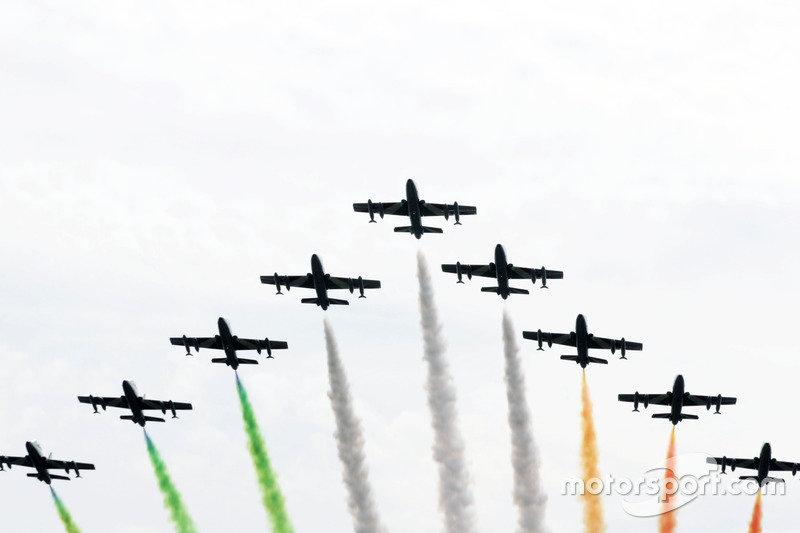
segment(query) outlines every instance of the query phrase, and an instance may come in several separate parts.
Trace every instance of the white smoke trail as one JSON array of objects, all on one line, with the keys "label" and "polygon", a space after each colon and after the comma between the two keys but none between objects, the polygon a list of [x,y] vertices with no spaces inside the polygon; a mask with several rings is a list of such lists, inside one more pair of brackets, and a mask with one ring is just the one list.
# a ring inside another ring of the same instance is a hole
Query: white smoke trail
[{"label": "white smoke trail", "polygon": [[339,457],[343,465],[343,481],[346,486],[348,495],[348,509],[354,520],[354,532],[359,533],[380,533],[386,531],[381,524],[369,481],[364,451],[364,439],[360,421],[354,411],[347,378],[340,359],[334,334],[329,322],[325,318],[324,325],[330,388],[328,394],[335,417],[336,425],[335,437]]},{"label": "white smoke trail", "polygon": [[531,420],[525,393],[525,380],[518,352],[513,325],[508,313],[503,313],[503,334],[505,365],[505,379],[509,412],[508,419],[511,432],[512,450],[511,456],[514,473],[514,484],[513,497],[519,512],[517,532],[522,533],[542,533],[546,531],[544,520],[546,504],[546,496],[540,484],[538,452],[533,439]]},{"label": "white smoke trail", "polygon": [[439,469],[439,506],[444,515],[446,533],[470,533],[475,530],[474,503],[465,457],[465,446],[457,424],[456,392],[444,354],[445,344],[441,337],[429,271],[424,256],[418,251],[418,275],[420,287],[419,299],[424,345],[424,358],[428,365],[428,373],[426,387],[434,434],[433,455]]}]

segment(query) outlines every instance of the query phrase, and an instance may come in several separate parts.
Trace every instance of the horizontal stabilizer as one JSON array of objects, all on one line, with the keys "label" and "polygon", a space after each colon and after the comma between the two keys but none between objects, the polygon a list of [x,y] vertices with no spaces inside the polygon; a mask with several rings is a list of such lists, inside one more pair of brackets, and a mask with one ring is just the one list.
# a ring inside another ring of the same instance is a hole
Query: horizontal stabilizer
[{"label": "horizontal stabilizer", "polygon": [[318,299],[316,298],[302,298],[301,301],[301,303],[310,304],[318,304]]},{"label": "horizontal stabilizer", "polygon": [[498,294],[499,294],[499,287],[482,287],[481,290],[481,292],[492,292]]},{"label": "horizontal stabilizer", "polygon": [[576,361],[577,363],[578,357],[579,356],[574,355],[562,355],[559,359],[571,361]]},{"label": "horizontal stabilizer", "polygon": [[27,476],[28,477],[38,477],[38,473],[30,473],[26,474]]},{"label": "horizontal stabilizer", "polygon": [[422,226],[422,229],[423,233],[443,233],[443,230],[440,228],[432,227]]},{"label": "horizontal stabilizer", "polygon": [[770,477],[766,477],[763,483],[765,484],[770,482],[777,483],[785,483],[785,480],[781,478]]},{"label": "horizontal stabilizer", "polygon": [[529,291],[525,289],[521,289],[517,288],[509,287],[509,293],[512,294],[529,294]]},{"label": "horizontal stabilizer", "polygon": [[121,414],[120,419],[127,420],[134,420],[134,417],[131,415],[122,415]]},{"label": "horizontal stabilizer", "polygon": [[162,418],[149,416],[145,416],[145,420],[147,421],[160,422],[164,422],[166,421]]},{"label": "horizontal stabilizer", "polygon": [[346,300],[329,298],[329,303],[332,305],[349,305],[349,302]]},{"label": "horizontal stabilizer", "polygon": [[238,358],[239,365],[240,364],[258,364],[258,361],[250,359],[248,359]]},{"label": "horizontal stabilizer", "polygon": [[657,413],[652,415],[652,418],[659,419],[670,419],[671,415],[671,413]]},{"label": "horizontal stabilizer", "polygon": [[227,362],[227,358],[223,358],[225,357],[221,358],[215,358],[211,359],[211,362],[214,363],[225,363]]},{"label": "horizontal stabilizer", "polygon": [[588,361],[591,363],[602,364],[608,364],[608,361],[605,359],[592,357],[588,357]]},{"label": "horizontal stabilizer", "polygon": [[682,414],[681,417],[682,420],[688,419],[692,420],[696,420],[699,419],[699,416],[691,414]]},{"label": "horizontal stabilizer", "polygon": [[53,474],[49,474],[52,479],[69,480],[72,478],[65,476]]},{"label": "horizontal stabilizer", "polygon": [[410,227],[412,226],[400,226],[394,228],[394,232],[401,232],[410,233],[412,228]]}]

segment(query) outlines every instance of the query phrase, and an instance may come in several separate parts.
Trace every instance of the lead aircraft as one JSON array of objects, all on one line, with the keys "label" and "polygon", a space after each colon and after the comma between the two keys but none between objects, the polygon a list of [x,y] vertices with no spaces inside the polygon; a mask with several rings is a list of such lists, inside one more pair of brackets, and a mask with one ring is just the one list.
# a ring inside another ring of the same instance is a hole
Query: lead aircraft
[{"label": "lead aircraft", "polygon": [[547,288],[547,279],[563,279],[563,272],[554,270],[548,270],[543,267],[539,269],[516,266],[507,262],[505,251],[501,244],[497,244],[494,252],[495,261],[486,265],[474,264],[463,264],[459,262],[455,264],[442,264],[443,272],[457,274],[458,283],[463,283],[462,277],[465,273],[470,280],[472,276],[493,277],[497,279],[498,287],[482,287],[481,292],[493,292],[499,295],[505,300],[511,294],[529,294],[529,290],[509,287],[509,279],[531,279],[534,286],[538,277],[542,282],[542,288]]},{"label": "lead aircraft", "polygon": [[560,359],[574,361],[584,368],[590,363],[608,364],[607,360],[588,356],[589,348],[598,349],[610,349],[613,355],[618,348],[621,353],[621,359],[626,359],[625,355],[628,350],[642,350],[642,343],[626,341],[624,337],[619,340],[598,337],[588,332],[586,321],[583,315],[579,314],[576,320],[576,330],[568,334],[544,332],[540,329],[536,331],[523,331],[523,338],[537,341],[539,350],[543,350],[543,344],[547,343],[550,348],[554,343],[563,345],[577,347],[578,355],[562,355]]},{"label": "lead aircraft", "polygon": [[219,334],[213,337],[188,337],[184,334],[182,337],[170,338],[171,345],[185,346],[187,356],[191,354],[190,348],[194,347],[196,352],[201,348],[224,350],[225,357],[211,359],[212,363],[223,363],[236,370],[240,364],[258,364],[257,360],[240,358],[237,354],[237,350],[255,350],[260,354],[263,349],[267,351],[267,358],[272,358],[272,350],[289,348],[285,341],[273,341],[267,338],[263,340],[253,339],[243,339],[233,335],[227,322],[222,316],[218,320]]},{"label": "lead aircraft", "polygon": [[63,469],[68,475],[70,470],[74,470],[76,477],[80,477],[80,470],[94,470],[95,466],[93,464],[71,461],[53,460],[51,456],[45,457],[38,442],[36,441],[29,441],[25,444],[28,455],[22,457],[4,456],[0,456],[0,471],[3,471],[3,464],[7,465],[10,470],[13,465],[35,468],[37,472],[27,474],[28,477],[34,477],[50,485],[53,479],[70,480],[70,477],[50,473],[49,470],[54,469]]},{"label": "lead aircraft", "polygon": [[130,420],[144,428],[147,421],[165,422],[164,418],[143,415],[143,410],[160,410],[164,415],[169,409],[172,413],[172,418],[178,418],[176,410],[192,410],[191,403],[186,403],[148,399],[138,395],[135,383],[126,379],[122,383],[123,396],[117,397],[108,397],[82,396],[78,397],[79,402],[91,404],[94,409],[94,413],[98,414],[98,404],[105,411],[107,407],[114,407],[130,409],[132,414],[119,416],[124,420]]},{"label": "lead aircraft", "polygon": [[354,211],[368,213],[370,218],[369,223],[375,223],[374,215],[376,211],[382,220],[386,214],[391,215],[409,216],[411,226],[401,226],[393,228],[395,232],[411,233],[419,240],[424,233],[444,233],[441,228],[422,226],[422,216],[443,216],[447,221],[451,215],[455,217],[455,225],[460,225],[460,216],[465,215],[474,215],[477,211],[475,206],[459,205],[457,201],[452,204],[444,204],[430,203],[420,200],[415,183],[412,179],[408,179],[406,185],[406,199],[396,202],[373,202],[369,199],[367,203],[353,203]]},{"label": "lead aircraft", "polygon": [[738,400],[734,397],[712,396],[692,395],[685,391],[685,383],[682,375],[678,375],[675,379],[672,391],[668,391],[663,394],[641,394],[637,391],[633,394],[618,394],[618,400],[624,402],[634,402],[634,412],[638,412],[639,402],[646,408],[650,405],[668,405],[672,407],[669,413],[654,413],[651,418],[669,419],[674,426],[684,419],[699,419],[696,415],[682,413],[682,408],[688,406],[705,406],[709,411],[713,404],[716,408],[715,414],[720,414],[720,406],[725,405],[733,405]]},{"label": "lead aircraft", "polygon": [[722,457],[710,457],[706,459],[708,463],[722,465],[722,473],[725,474],[726,465],[731,467],[732,472],[739,468],[751,469],[757,471],[757,475],[752,475],[740,476],[740,479],[751,479],[756,481],[760,487],[772,482],[785,482],[785,479],[770,477],[769,474],[772,471],[791,471],[794,477],[797,473],[799,464],[797,463],[778,461],[772,457],[771,447],[769,443],[765,443],[762,448],[759,456],[751,459],[745,459]]},{"label": "lead aircraft", "polygon": [[260,276],[261,283],[276,285],[278,295],[282,295],[281,284],[289,291],[291,287],[298,287],[316,290],[316,298],[302,298],[300,303],[313,303],[325,310],[331,305],[350,305],[347,300],[336,299],[328,297],[328,290],[335,289],[348,289],[351,294],[358,288],[360,294],[359,298],[367,298],[364,294],[365,289],[377,289],[381,287],[380,280],[365,280],[360,276],[356,278],[334,277],[325,273],[321,261],[317,255],[313,254],[311,258],[311,272],[304,275],[294,276],[280,276],[276,273],[271,276]]}]

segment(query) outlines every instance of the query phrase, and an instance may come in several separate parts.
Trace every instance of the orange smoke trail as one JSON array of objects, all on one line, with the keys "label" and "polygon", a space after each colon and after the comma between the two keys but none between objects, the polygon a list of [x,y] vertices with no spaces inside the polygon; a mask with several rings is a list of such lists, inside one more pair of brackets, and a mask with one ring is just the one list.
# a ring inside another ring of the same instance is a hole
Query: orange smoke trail
[{"label": "orange smoke trail", "polygon": [[[675,445],[675,426],[673,426],[667,457],[665,469],[664,490],[664,499],[662,505],[662,513],[659,517],[658,526],[659,533],[674,533],[677,522],[677,509],[672,509],[670,501],[674,496],[674,491],[677,487],[677,479],[673,469],[674,465]],[[668,487],[668,482],[673,485]]]},{"label": "orange smoke trail", "polygon": [[584,505],[584,524],[586,533],[605,533],[606,525],[604,521],[602,502],[600,498],[601,494],[590,494],[589,489],[592,485],[591,480],[601,480],[598,468],[598,456],[596,438],[592,412],[592,405],[584,371],[582,390],[582,409],[581,413],[583,434],[581,452],[581,459],[583,471],[583,479],[585,490],[583,497]]},{"label": "orange smoke trail", "polygon": [[762,506],[762,499],[760,490],[759,489],[756,502],[753,511],[752,517],[749,528],[749,533],[761,533],[762,531],[761,522],[763,513]]}]

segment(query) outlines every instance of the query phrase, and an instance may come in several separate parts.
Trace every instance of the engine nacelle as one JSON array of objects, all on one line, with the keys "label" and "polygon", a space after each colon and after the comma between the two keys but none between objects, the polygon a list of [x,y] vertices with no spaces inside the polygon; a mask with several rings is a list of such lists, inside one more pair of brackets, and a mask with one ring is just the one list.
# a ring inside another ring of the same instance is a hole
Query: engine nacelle
[{"label": "engine nacelle", "polygon": [[723,456],[722,461],[722,468],[721,472],[722,474],[726,474],[725,470],[726,470],[727,461],[727,457],[725,456]]},{"label": "engine nacelle", "polygon": [[4,471],[2,464],[5,463],[8,467],[10,471],[12,464],[10,463],[10,459],[6,456],[0,456],[0,471]]},{"label": "engine nacelle", "polygon": [[178,419],[175,406],[173,401],[171,400],[168,402],[168,406],[173,415],[172,418],[174,419]]},{"label": "engine nacelle", "polygon": [[[289,292],[291,287],[289,277],[287,276],[283,276],[283,283],[287,291],[288,292]],[[309,273],[308,275],[310,276],[311,274]]]},{"label": "engine nacelle", "polygon": [[649,395],[643,395],[642,400],[643,407],[646,409],[649,405]]},{"label": "engine nacelle", "polygon": [[385,214],[385,210],[384,205],[381,201],[377,203],[378,207],[378,212],[381,219],[383,219]]},{"label": "engine nacelle", "polygon": [[[187,338],[187,336],[183,334],[182,338],[184,347],[186,350],[186,356],[191,356],[191,354],[190,349],[193,343],[193,339]],[[194,345],[196,351],[199,351],[199,346],[198,348],[197,344],[195,340]]]},{"label": "engine nacelle", "polygon": [[[735,471],[736,467],[736,461],[735,459],[731,459],[730,462],[731,466],[731,470],[732,472]],[[755,458],[756,463],[758,462],[758,458]]]},{"label": "engine nacelle", "polygon": [[65,471],[68,475],[71,468],[75,473],[77,478],[81,477],[79,471],[77,464],[75,461],[66,461],[65,464]]},{"label": "engine nacelle", "polygon": [[368,199],[367,205],[368,207],[368,213],[370,218],[369,222],[371,223],[375,223],[374,216],[374,205],[371,200],[372,199]]},{"label": "engine nacelle", "polygon": [[620,339],[620,347],[621,359],[626,359],[626,348],[627,350],[626,341],[624,337]]},{"label": "engine nacelle", "polygon": [[454,211],[455,223],[454,225],[461,225],[460,220],[460,208],[457,202],[454,202],[453,207]]},{"label": "engine nacelle", "polygon": [[537,350],[539,351],[543,351],[543,344],[544,336],[540,328],[537,331],[537,342],[538,346]]},{"label": "engine nacelle", "polygon": [[462,284],[464,283],[462,277],[462,267],[460,262],[457,262],[456,264],[457,284]]},{"label": "engine nacelle", "polygon": [[99,403],[100,402],[91,395],[89,396],[90,402],[94,410],[94,414],[99,414],[98,409],[97,411],[97,406]]},{"label": "engine nacelle", "polygon": [[354,281],[352,278],[349,278],[347,279],[348,289],[351,294],[353,294],[355,287]]},{"label": "engine nacelle", "polygon": [[263,342],[264,342],[264,349],[266,349],[267,354],[267,358],[273,358],[272,355],[272,350],[270,345],[270,341],[267,337]]},{"label": "engine nacelle", "polygon": [[358,287],[360,295],[359,298],[366,298],[365,294],[364,293],[365,288],[364,283],[362,276],[359,276],[357,281],[358,283]]},{"label": "engine nacelle", "polygon": [[546,335],[547,339],[547,343],[549,348],[552,348],[553,340],[553,336],[551,332],[548,332]]},{"label": "engine nacelle", "polygon": [[709,396],[706,401],[706,406],[707,410],[710,410],[712,403],[712,398]]},{"label": "engine nacelle", "polygon": [[639,412],[638,408],[640,395],[639,394],[637,390],[634,394],[634,407],[633,412]]},{"label": "engine nacelle", "polygon": [[449,219],[449,214],[450,206],[447,206],[449,205],[445,203],[443,207],[443,215],[446,221]]},{"label": "engine nacelle", "polygon": [[472,265],[467,265],[466,270],[468,279],[471,280],[473,275],[472,269]]},{"label": "engine nacelle", "polygon": [[715,404],[716,410],[714,414],[721,414],[720,411],[722,399],[722,397],[720,393],[715,400]]},{"label": "engine nacelle", "polygon": [[[276,294],[278,295],[282,295],[281,288],[281,280],[276,271],[273,276],[275,283],[277,291]],[[287,289],[288,291],[288,286]]]},{"label": "engine nacelle", "polygon": [[792,466],[792,476],[794,476],[797,474],[798,468],[798,464],[796,463],[795,462]]},{"label": "engine nacelle", "polygon": [[544,265],[541,269],[542,289],[544,289],[548,288],[547,285],[547,274]]},{"label": "engine nacelle", "polygon": [[615,354],[616,350],[616,341],[612,341],[611,345],[610,346],[610,350],[612,355]]}]

